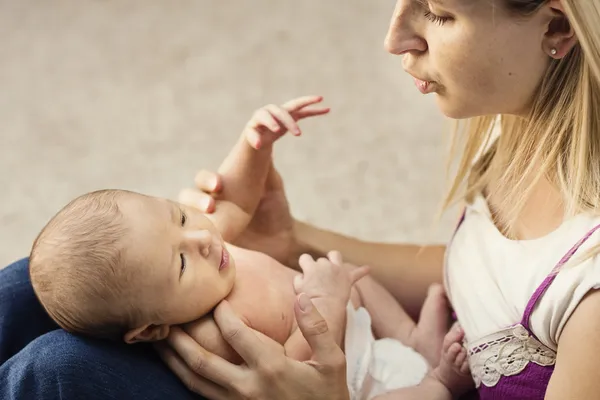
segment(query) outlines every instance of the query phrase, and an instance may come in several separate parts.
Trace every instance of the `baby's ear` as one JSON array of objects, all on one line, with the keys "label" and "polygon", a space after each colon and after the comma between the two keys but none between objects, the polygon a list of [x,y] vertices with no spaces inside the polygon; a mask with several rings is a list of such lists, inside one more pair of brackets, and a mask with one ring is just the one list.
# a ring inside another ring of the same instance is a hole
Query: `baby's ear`
[{"label": "baby's ear", "polygon": [[140,342],[150,342],[159,341],[165,339],[169,334],[170,329],[169,325],[164,324],[162,325],[154,325],[151,324],[135,328],[127,332],[124,336],[124,341],[129,344]]}]

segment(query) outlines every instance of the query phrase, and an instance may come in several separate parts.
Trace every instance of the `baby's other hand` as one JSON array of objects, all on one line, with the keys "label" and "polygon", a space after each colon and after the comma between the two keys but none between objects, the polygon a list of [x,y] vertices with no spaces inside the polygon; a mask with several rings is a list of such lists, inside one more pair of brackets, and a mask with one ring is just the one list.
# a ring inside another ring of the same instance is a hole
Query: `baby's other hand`
[{"label": "baby's other hand", "polygon": [[256,149],[271,145],[288,131],[297,137],[302,133],[296,121],[306,118],[325,114],[329,112],[330,108],[308,108],[309,106],[319,103],[323,100],[322,96],[307,96],[294,99],[287,102],[280,106],[272,104],[263,107],[255,111],[251,119],[247,124],[244,130],[243,135],[251,146]]},{"label": "baby's other hand", "polygon": [[299,260],[299,264],[304,274],[296,276],[294,283],[294,287],[297,293],[306,293],[311,299],[327,297],[337,299],[345,304],[349,301],[350,295],[350,291],[355,282],[368,274],[369,268],[365,266],[357,267],[343,262],[340,252],[333,251],[328,254],[328,258],[321,258],[314,260],[310,255],[306,254],[302,255]]}]

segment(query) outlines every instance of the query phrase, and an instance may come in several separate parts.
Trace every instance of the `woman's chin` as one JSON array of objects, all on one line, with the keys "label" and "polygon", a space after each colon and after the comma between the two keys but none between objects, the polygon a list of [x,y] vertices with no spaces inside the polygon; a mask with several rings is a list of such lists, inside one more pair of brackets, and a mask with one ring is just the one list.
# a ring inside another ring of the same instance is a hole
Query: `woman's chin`
[{"label": "woman's chin", "polygon": [[472,107],[465,104],[454,101],[445,94],[444,95],[436,94],[436,102],[441,112],[448,118],[458,120],[476,117],[482,115],[481,113],[477,113]]}]

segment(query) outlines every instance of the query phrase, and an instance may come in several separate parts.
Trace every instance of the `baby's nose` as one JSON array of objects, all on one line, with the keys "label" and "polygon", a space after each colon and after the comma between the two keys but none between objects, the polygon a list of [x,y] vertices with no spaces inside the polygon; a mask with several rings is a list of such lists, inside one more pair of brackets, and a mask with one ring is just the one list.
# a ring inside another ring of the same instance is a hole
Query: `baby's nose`
[{"label": "baby's nose", "polygon": [[188,242],[192,246],[200,249],[201,252],[204,253],[206,252],[212,243],[213,239],[211,231],[206,230],[191,230],[185,232],[185,237]]}]

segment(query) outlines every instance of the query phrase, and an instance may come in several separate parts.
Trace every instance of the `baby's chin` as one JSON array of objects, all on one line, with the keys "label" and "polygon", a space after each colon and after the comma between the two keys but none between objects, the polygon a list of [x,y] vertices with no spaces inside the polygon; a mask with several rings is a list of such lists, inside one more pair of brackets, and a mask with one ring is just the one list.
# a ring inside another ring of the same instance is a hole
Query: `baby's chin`
[{"label": "baby's chin", "polygon": [[230,294],[233,289],[235,283],[236,273],[236,265],[234,259],[230,255],[229,263],[227,267],[220,271],[227,284],[227,292],[224,298],[225,298]]}]

